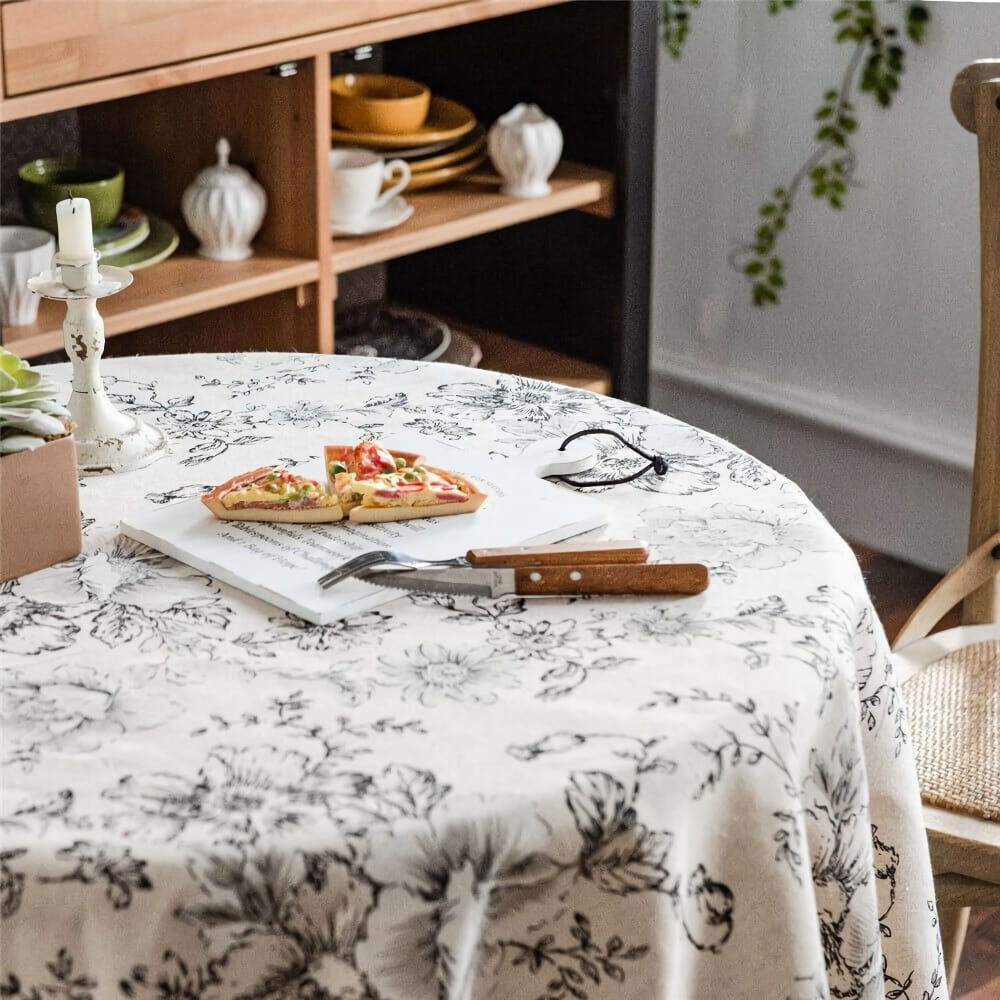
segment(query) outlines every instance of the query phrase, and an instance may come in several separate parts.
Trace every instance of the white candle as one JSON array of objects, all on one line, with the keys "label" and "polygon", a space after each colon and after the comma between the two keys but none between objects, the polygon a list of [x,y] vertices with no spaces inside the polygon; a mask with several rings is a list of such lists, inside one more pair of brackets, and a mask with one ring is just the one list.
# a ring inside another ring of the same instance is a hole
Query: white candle
[{"label": "white candle", "polygon": [[94,248],[90,201],[84,198],[76,197],[58,202],[56,206],[59,252],[69,258],[80,259],[94,257]]}]

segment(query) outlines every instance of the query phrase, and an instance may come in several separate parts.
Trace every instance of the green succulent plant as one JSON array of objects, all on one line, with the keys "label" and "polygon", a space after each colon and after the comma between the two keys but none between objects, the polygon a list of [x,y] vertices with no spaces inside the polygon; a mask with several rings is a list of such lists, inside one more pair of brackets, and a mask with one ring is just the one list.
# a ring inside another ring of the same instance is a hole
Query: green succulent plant
[{"label": "green succulent plant", "polygon": [[54,439],[66,436],[73,428],[69,411],[57,401],[57,387],[16,355],[0,346],[0,455],[35,449]]}]

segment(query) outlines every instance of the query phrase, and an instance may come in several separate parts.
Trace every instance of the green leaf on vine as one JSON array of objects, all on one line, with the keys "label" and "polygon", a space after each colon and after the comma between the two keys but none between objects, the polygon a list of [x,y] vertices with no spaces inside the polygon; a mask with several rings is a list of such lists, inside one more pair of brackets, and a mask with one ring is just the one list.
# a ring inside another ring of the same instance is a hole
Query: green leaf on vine
[{"label": "green leaf on vine", "polygon": [[662,40],[667,51],[675,59],[680,59],[689,31],[690,20],[689,11],[700,6],[700,0],[661,0],[661,22]]},{"label": "green leaf on vine", "polygon": [[[838,87],[826,88],[813,118],[819,124],[814,135],[815,146],[786,187],[775,187],[771,198],[760,206],[757,214],[766,221],[756,229],[753,242],[737,245],[730,255],[730,264],[750,280],[752,300],[757,307],[781,302],[777,290],[785,288],[781,260],[775,253],[778,234],[784,231],[796,194],[806,180],[812,195],[836,211],[842,209],[853,179],[857,155],[850,141],[860,125],[851,99],[855,90],[871,96],[880,107],[890,107],[905,69],[906,50],[899,42],[900,28],[882,20],[882,12],[897,0],[889,0],[877,10],[872,0],[842,0],[831,13],[836,43],[852,43],[853,51]],[[660,0],[663,45],[672,57],[679,60],[691,28],[691,11],[700,6],[700,0]],[[924,41],[931,14],[925,2],[907,2],[904,19],[906,37],[916,45]],[[796,6],[798,0],[768,0],[767,10],[773,16]]]}]

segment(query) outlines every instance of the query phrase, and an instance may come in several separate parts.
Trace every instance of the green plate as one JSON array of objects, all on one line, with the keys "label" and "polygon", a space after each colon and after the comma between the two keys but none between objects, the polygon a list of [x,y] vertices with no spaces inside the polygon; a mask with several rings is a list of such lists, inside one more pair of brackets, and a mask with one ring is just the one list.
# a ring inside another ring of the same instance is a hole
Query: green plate
[{"label": "green plate", "polygon": [[116,255],[112,258],[113,265],[133,271],[152,265],[170,256],[176,249],[179,243],[179,234],[168,222],[153,215],[149,215],[150,234],[139,246]]},{"label": "green plate", "polygon": [[124,206],[117,219],[111,225],[94,231],[94,239],[95,249],[101,253],[102,259],[114,257],[143,243],[148,237],[150,230],[149,220],[145,212],[131,206]]}]

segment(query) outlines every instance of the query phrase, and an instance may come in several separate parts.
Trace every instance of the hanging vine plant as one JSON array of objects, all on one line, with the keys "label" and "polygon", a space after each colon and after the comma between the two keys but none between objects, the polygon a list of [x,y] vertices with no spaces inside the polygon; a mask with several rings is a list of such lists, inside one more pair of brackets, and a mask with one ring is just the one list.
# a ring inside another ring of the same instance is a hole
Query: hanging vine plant
[{"label": "hanging vine plant", "polygon": [[[813,196],[837,211],[841,209],[851,187],[855,184],[856,152],[851,140],[859,127],[855,107],[855,94],[868,95],[883,107],[891,106],[907,61],[899,25],[887,23],[879,12],[895,5],[895,0],[886,0],[878,5],[870,0],[846,0],[837,4],[832,13],[836,42],[851,45],[851,53],[838,86],[826,88],[814,118],[817,124],[811,151],[786,184],[777,186],[758,210],[759,220],[752,240],[736,243],[729,256],[729,264],[745,276],[750,284],[753,303],[757,306],[777,305],[785,284],[782,260],[778,253],[778,241],[787,224],[798,192],[806,183]],[[675,60],[680,58],[691,27],[692,11],[700,6],[700,0],[661,0],[662,39],[667,51]],[[906,38],[917,45],[922,42],[931,16],[925,3],[909,2],[904,5],[903,28]],[[798,0],[768,0],[768,10],[773,16],[797,5]]]}]

